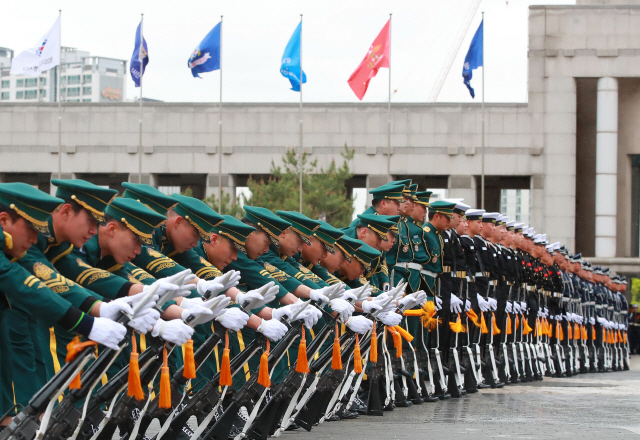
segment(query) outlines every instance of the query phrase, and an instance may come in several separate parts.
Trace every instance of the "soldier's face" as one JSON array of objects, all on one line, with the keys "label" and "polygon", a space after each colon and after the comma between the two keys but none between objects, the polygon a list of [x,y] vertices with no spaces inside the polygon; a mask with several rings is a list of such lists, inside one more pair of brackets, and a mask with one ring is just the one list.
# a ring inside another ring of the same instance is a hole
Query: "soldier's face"
[{"label": "soldier's face", "polygon": [[449,229],[456,229],[462,219],[462,218],[459,214],[455,213],[453,215],[454,218],[452,219],[451,220],[449,227]]},{"label": "soldier's face", "polygon": [[343,253],[339,248],[334,246],[334,254],[327,253],[326,257],[320,261],[321,266],[325,268],[328,272],[333,273],[337,271],[346,259]]},{"label": "soldier's face", "polygon": [[[67,203],[62,205],[58,213],[54,213],[53,218],[54,227],[56,231],[56,238],[60,241],[68,241],[77,248],[81,248],[93,235],[97,234],[97,221],[91,216],[87,210],[81,208],[76,214],[71,205]],[[61,236],[57,235],[59,231]]]},{"label": "soldier's face", "polygon": [[461,218],[456,229],[456,233],[459,235],[463,235],[465,234],[468,227],[468,223],[466,219],[465,218]]},{"label": "soldier's face", "polygon": [[407,197],[403,197],[405,202],[400,205],[400,214],[404,216],[409,217],[411,214],[414,208],[415,203],[414,202],[411,198]]},{"label": "soldier's face", "polygon": [[12,257],[21,257],[31,246],[37,242],[37,233],[22,217],[18,217],[16,220],[12,220],[10,215],[5,212],[0,213],[0,225],[4,231],[12,236],[12,248],[8,250],[6,246],[3,252]]},{"label": "soldier's face", "polygon": [[[384,215],[400,215],[400,202],[393,200],[388,199],[384,199],[380,204],[377,210],[379,214]],[[404,200],[402,203],[404,204]]]},{"label": "soldier's face", "polygon": [[468,233],[475,235],[473,236],[480,234],[482,227],[483,224],[481,220],[470,220],[472,221],[467,221],[468,226],[467,229]]},{"label": "soldier's face", "polygon": [[387,231],[387,241],[381,240],[380,241],[379,246],[381,251],[389,251],[393,246],[396,240],[396,236],[391,230]]},{"label": "soldier's face", "polygon": [[287,228],[279,237],[279,241],[280,245],[279,250],[280,254],[289,257],[291,257],[297,253],[302,251],[305,246],[301,238],[290,228]]},{"label": "soldier's face", "polygon": [[328,253],[324,246],[320,240],[314,237],[310,237],[310,246],[304,246],[302,250],[302,255],[304,260],[315,265],[319,264],[322,259],[327,256]]},{"label": "soldier's face", "polygon": [[124,225],[117,222],[109,222],[106,227],[108,233],[107,235],[108,243],[100,243],[104,250],[107,250],[118,264],[123,264],[131,261],[138,255],[140,254],[142,244],[135,234]]},{"label": "soldier's face", "polygon": [[246,241],[245,246],[247,252],[247,256],[251,259],[255,259],[267,252],[269,248],[270,241],[268,236],[265,232],[258,229],[249,236]]},{"label": "soldier's face", "polygon": [[340,267],[340,271],[341,275],[345,276],[349,280],[354,280],[360,277],[364,272],[364,268],[360,262],[356,258],[352,258],[350,262],[345,259],[344,263]]},{"label": "soldier's face", "polygon": [[218,269],[222,270],[233,261],[237,260],[237,250],[227,238],[216,234],[211,234],[210,243],[206,243],[204,244],[209,262]]},{"label": "soldier's face", "polygon": [[414,207],[411,216],[412,219],[418,222],[424,223],[427,212],[427,210],[426,206],[422,205],[423,204],[414,203]]},{"label": "soldier's face", "polygon": [[496,227],[494,223],[488,222],[483,222],[481,233],[481,234],[484,238],[489,239],[494,236]]},{"label": "soldier's face", "polygon": [[179,215],[178,217],[169,219],[168,222],[172,223],[173,227],[167,229],[169,237],[177,252],[182,253],[196,246],[200,238],[199,234],[195,227],[187,220]]}]

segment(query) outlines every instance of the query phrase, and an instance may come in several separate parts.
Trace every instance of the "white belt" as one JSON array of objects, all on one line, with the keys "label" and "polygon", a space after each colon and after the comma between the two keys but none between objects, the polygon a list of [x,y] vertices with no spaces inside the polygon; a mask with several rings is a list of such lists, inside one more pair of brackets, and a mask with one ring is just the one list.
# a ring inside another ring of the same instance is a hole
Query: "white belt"
[{"label": "white belt", "polygon": [[396,263],[395,266],[400,268],[407,269],[411,269],[419,271],[423,270],[422,269],[422,265],[417,263],[409,262],[404,262],[400,263]]},{"label": "white belt", "polygon": [[420,272],[425,275],[429,276],[433,278],[437,278],[438,276],[438,274],[434,272],[427,270],[422,269]]}]

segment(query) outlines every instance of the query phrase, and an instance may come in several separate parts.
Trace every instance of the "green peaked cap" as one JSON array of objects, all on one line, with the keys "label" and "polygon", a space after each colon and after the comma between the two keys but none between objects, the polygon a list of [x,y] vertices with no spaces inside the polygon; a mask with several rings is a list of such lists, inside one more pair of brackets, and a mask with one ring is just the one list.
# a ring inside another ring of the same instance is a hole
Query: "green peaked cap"
[{"label": "green peaked cap", "polygon": [[175,193],[171,196],[179,203],[172,208],[177,214],[185,218],[198,232],[200,236],[204,241],[209,242],[211,233],[215,227],[224,221],[224,218],[205,203],[195,198]]},{"label": "green peaked cap", "polygon": [[125,224],[127,228],[133,232],[143,244],[152,245],[152,235],[156,228],[166,221],[166,217],[149,208],[136,200],[124,198],[116,198],[105,208],[105,214]]},{"label": "green peaked cap", "polygon": [[363,242],[359,240],[351,238],[346,235],[344,235],[336,240],[335,246],[339,248],[343,253],[346,259],[350,262],[352,257],[354,256],[356,251],[362,246]]},{"label": "green peaked cap", "polygon": [[381,252],[377,250],[365,243],[361,241],[362,244],[361,247],[356,250],[354,254],[354,257],[363,264],[365,268],[371,267],[372,261],[381,256]]},{"label": "green peaked cap", "polygon": [[369,193],[373,195],[373,200],[385,199],[389,199],[399,201],[403,201],[402,193],[403,193],[405,186],[405,181],[396,181],[394,182],[390,182],[377,188],[370,190]]},{"label": "green peaked cap", "polygon": [[100,224],[104,224],[104,212],[107,205],[118,195],[118,191],[111,189],[102,187],[86,181],[78,179],[52,179],[51,183],[57,187],[56,196],[66,200],[73,200],[83,208]]},{"label": "green peaked cap", "polygon": [[369,214],[361,214],[357,216],[359,225],[370,229],[377,233],[383,241],[387,241],[387,232],[390,230],[396,233],[397,229],[397,224],[400,220],[400,216],[393,216]]},{"label": "green peaked cap", "polygon": [[0,184],[0,204],[15,211],[19,215],[23,218],[38,232],[46,236],[50,235],[48,223],[52,213],[65,201],[52,196],[25,183],[16,182],[14,183],[6,183]]},{"label": "green peaked cap", "polygon": [[162,215],[167,215],[165,214],[179,202],[170,196],[161,192],[152,186],[145,184],[127,182],[123,182],[122,185],[125,189],[123,196],[124,197],[136,200],[142,203]]},{"label": "green peaked cap", "polygon": [[430,198],[432,194],[432,191],[417,191],[415,195],[417,197],[416,198],[415,202],[428,207],[430,206]]},{"label": "green peaked cap", "polygon": [[223,236],[229,240],[233,246],[240,251],[246,254],[246,249],[245,247],[247,238],[257,229],[240,221],[233,216],[223,215],[224,221],[216,226],[213,232]]},{"label": "green peaked cap", "polygon": [[318,229],[313,233],[315,237],[319,239],[323,244],[327,251],[334,255],[334,246],[337,240],[345,234],[341,231],[327,223],[323,221],[319,221],[320,225]]},{"label": "green peaked cap", "polygon": [[279,246],[279,237],[287,228],[291,227],[291,223],[282,218],[265,208],[259,207],[255,207],[244,205],[243,209],[245,210],[245,219],[265,232],[275,246]]},{"label": "green peaked cap", "polygon": [[408,194],[415,202],[417,199],[416,195],[418,188],[418,184],[416,183],[409,185],[409,194]]},{"label": "green peaked cap", "polygon": [[283,211],[277,210],[276,214],[290,223],[293,230],[302,240],[305,244],[310,245],[310,241],[309,239],[320,226],[319,221],[310,219],[303,214],[293,211]]},{"label": "green peaked cap", "polygon": [[436,212],[447,216],[450,218],[454,218],[453,214],[453,210],[457,203],[448,202],[444,201],[437,201],[430,204],[430,209]]}]

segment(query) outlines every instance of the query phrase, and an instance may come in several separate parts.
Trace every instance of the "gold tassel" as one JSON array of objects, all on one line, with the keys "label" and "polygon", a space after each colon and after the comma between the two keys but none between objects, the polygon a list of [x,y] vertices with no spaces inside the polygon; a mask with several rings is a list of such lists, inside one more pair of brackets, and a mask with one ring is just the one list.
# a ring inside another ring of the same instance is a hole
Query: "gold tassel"
[{"label": "gold tassel", "polygon": [[394,327],[396,331],[398,331],[403,338],[408,342],[412,342],[414,338],[411,334],[402,327],[399,325],[395,327]]},{"label": "gold tassel", "polygon": [[261,356],[259,368],[259,374],[257,382],[266,388],[269,388],[271,384],[270,381],[268,359],[270,348],[270,343],[267,338],[266,344],[266,348]]},{"label": "gold tassel", "polygon": [[130,358],[130,362],[128,376],[128,386],[127,395],[134,398],[138,401],[143,400],[145,396],[142,388],[139,368],[137,346],[135,332],[132,335],[132,346]]},{"label": "gold tassel", "polygon": [[295,370],[296,372],[305,374],[310,371],[307,356],[307,348],[305,336],[305,328],[303,323],[302,325],[301,338],[298,350],[298,356],[296,365]]},{"label": "gold tassel", "polygon": [[[80,342],[80,336],[76,336],[67,345],[67,354],[65,360],[66,364],[67,363],[73,360],[85,347],[92,346],[97,346],[97,343],[93,341]],[[80,389],[82,384],[81,383],[81,378],[82,370],[77,375],[69,385],[69,389]]]},{"label": "gold tassel", "polygon": [[228,329],[225,334],[225,346],[223,350],[223,354],[221,364],[219,385],[223,387],[232,385],[232,377],[230,365],[230,355],[229,340]]},{"label": "gold tassel", "polygon": [[484,313],[481,313],[481,332],[482,334],[486,334],[488,333],[488,329],[485,318]]},{"label": "gold tassel", "polygon": [[510,335],[513,333],[512,328],[512,322],[511,318],[509,314],[507,314],[506,330],[506,334],[509,335]]},{"label": "gold tassel", "polygon": [[336,321],[335,330],[335,335],[333,347],[332,360],[332,364],[331,368],[334,370],[341,370],[342,368],[339,337],[338,325]]},{"label": "gold tassel", "polygon": [[356,334],[356,343],[354,351],[354,373],[359,374],[363,372],[362,364],[361,351],[359,341],[359,336],[360,335]]},{"label": "gold tassel", "polygon": [[492,335],[496,335],[501,333],[501,332],[497,325],[495,314],[496,313],[492,312]]},{"label": "gold tassel", "polygon": [[471,309],[465,313],[467,314],[469,320],[476,326],[479,327],[481,327],[481,325],[478,319],[478,317],[474,310],[472,309]]},{"label": "gold tassel", "polygon": [[458,312],[457,316],[457,320],[454,322],[450,322],[449,325],[451,330],[455,333],[461,333],[463,330],[462,322],[461,321],[460,315]]},{"label": "gold tassel", "polygon": [[374,323],[372,331],[371,341],[370,356],[370,361],[373,363],[377,363],[378,359],[378,344],[377,340],[376,327],[375,323]]},{"label": "gold tassel", "polygon": [[184,358],[183,377],[187,379],[196,379],[196,371],[194,355],[193,340],[189,339],[187,342],[185,350]]},{"label": "gold tassel", "polygon": [[160,386],[159,402],[158,406],[161,408],[167,409],[171,408],[171,397],[170,378],[168,362],[168,355],[166,347],[166,343],[163,349],[163,363],[161,375]]}]

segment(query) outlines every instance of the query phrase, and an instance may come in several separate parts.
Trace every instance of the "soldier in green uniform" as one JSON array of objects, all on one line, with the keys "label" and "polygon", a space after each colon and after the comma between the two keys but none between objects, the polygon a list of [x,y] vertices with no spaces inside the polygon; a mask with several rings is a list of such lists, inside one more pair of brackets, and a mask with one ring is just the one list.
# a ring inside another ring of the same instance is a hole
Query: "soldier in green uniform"
[{"label": "soldier in green uniform", "polygon": [[305,261],[303,256],[299,259],[300,263],[310,270],[327,285],[333,285],[341,282],[334,274],[338,271],[340,267],[346,260],[351,258],[337,242],[344,236],[344,232],[334,227],[323,221],[320,221],[320,226],[316,232],[317,237],[327,246],[331,247],[332,250],[327,252],[327,255],[316,264],[309,263]]},{"label": "soldier in green uniform", "polygon": [[[24,183],[0,184],[0,247],[3,251],[0,255],[0,289],[3,295],[0,305],[0,323],[2,330],[2,336],[0,344],[0,357],[2,361],[0,368],[0,410],[4,413],[11,409],[15,402],[23,404],[28,402],[18,402],[14,394],[13,389],[27,389],[35,379],[36,374],[31,365],[25,365],[21,371],[14,363],[24,359],[23,355],[14,357],[9,339],[11,330],[5,318],[7,310],[16,308],[26,312],[29,318],[36,320],[46,326],[58,325],[67,330],[81,334],[110,347],[116,347],[118,342],[124,337],[126,330],[123,326],[105,318],[94,318],[75,307],[67,300],[50,289],[42,282],[14,261],[23,256],[38,239],[38,233],[49,236],[49,221],[52,214],[64,201],[48,195]],[[21,350],[33,350],[31,341],[27,340]],[[11,421],[5,418],[0,425],[5,426]],[[20,373],[12,376],[12,371]]]},{"label": "soldier in green uniform", "polygon": [[[400,214],[400,207],[404,202],[403,191],[411,185],[411,179],[398,181],[393,181],[369,191],[372,196],[372,205],[364,211],[364,215],[387,215],[394,216]],[[353,227],[356,223],[355,219],[350,226]]]}]

